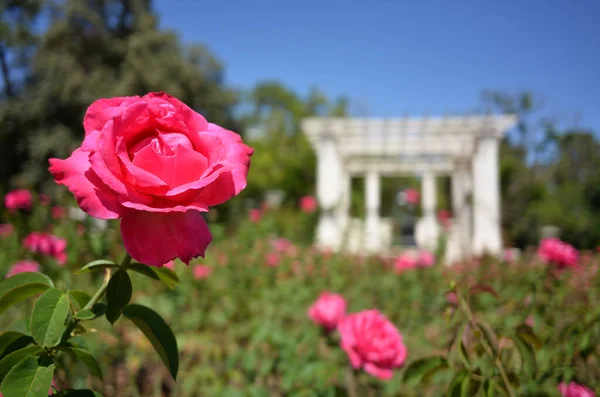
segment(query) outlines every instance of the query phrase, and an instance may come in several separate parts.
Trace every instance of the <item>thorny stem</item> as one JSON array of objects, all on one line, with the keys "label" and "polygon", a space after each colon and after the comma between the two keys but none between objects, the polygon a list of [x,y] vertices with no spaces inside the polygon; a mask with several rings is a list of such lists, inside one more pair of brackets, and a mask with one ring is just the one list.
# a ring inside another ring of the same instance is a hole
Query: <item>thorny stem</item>
[{"label": "thorny stem", "polygon": [[[510,397],[517,397],[511,386],[507,375],[503,365],[499,356],[497,358],[493,353],[493,352],[484,339],[480,340],[481,344],[492,362],[499,371],[506,388],[508,392]],[[469,306],[462,296],[457,293],[457,297],[460,303],[460,307],[466,316],[470,324],[474,324],[475,323],[473,314]]]}]

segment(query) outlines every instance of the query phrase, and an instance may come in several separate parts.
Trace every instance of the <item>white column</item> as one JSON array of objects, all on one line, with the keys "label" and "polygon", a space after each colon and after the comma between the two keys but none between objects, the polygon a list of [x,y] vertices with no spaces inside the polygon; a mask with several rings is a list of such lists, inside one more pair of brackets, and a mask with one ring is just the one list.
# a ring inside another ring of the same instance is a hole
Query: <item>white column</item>
[{"label": "white column", "polygon": [[476,152],[472,162],[473,174],[473,240],[472,244],[474,253],[479,255],[485,253],[497,255],[502,253],[501,229],[500,220],[500,194],[499,171],[499,140],[495,137],[483,137],[478,140]]},{"label": "white column", "polygon": [[343,171],[342,166],[342,160],[337,148],[335,140],[332,136],[326,135],[320,140],[317,150],[317,197],[321,209],[320,216],[317,228],[317,242],[320,247],[334,250],[338,249],[340,242],[340,236],[341,232],[336,215],[336,210],[339,204],[342,193],[342,185],[341,176]]},{"label": "white column", "polygon": [[415,238],[418,246],[422,249],[433,250],[437,247],[440,230],[435,211],[436,207],[436,176],[432,171],[427,171],[423,173],[421,184],[421,198],[422,216],[417,223],[415,227]]},{"label": "white column", "polygon": [[472,208],[469,197],[471,190],[471,162],[461,158],[457,163],[451,177],[452,191],[452,199],[454,220],[448,242],[446,254],[446,261],[448,265],[467,257],[470,255],[472,238],[471,235],[471,216]]},{"label": "white column", "polygon": [[380,239],[381,235],[380,218],[380,189],[381,185],[380,180],[380,175],[376,172],[370,171],[366,173],[365,184],[365,196],[366,210],[365,233],[365,243],[366,249],[370,252],[377,252],[380,248]]},{"label": "white column", "polygon": [[351,199],[351,176],[345,169],[342,173],[341,182],[341,194],[340,203],[337,209],[336,214],[340,231],[340,248],[345,248],[347,245],[347,235],[346,231],[348,230],[350,209]]}]

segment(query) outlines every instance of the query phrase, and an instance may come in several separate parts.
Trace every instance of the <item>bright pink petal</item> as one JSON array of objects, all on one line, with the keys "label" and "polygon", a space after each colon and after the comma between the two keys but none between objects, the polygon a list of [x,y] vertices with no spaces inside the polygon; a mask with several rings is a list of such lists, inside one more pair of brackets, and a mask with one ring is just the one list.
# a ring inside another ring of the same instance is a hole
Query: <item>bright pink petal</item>
[{"label": "bright pink petal", "polygon": [[377,367],[377,366],[372,363],[366,363],[364,366],[364,370],[368,373],[380,379],[385,380],[389,380],[393,378],[393,371],[389,369],[385,369]]},{"label": "bright pink petal", "polygon": [[115,219],[119,217],[121,212],[121,207],[113,191],[104,184],[91,169],[89,157],[89,153],[77,148],[70,157],[64,160],[56,159],[50,159],[50,165],[49,170],[57,183],[65,185],[74,194],[81,209],[90,215],[97,218],[104,219]]},{"label": "bright pink petal", "polygon": [[84,117],[83,125],[86,135],[96,131],[102,130],[104,126],[109,120],[122,114],[127,104],[139,99],[139,97],[135,96],[133,97],[127,97],[105,98],[99,99],[93,102],[88,108]]},{"label": "bright pink petal", "polygon": [[173,155],[168,156],[160,153],[156,150],[156,145],[150,144],[138,152],[133,161],[134,165],[147,171],[159,177],[170,187],[175,187],[187,183],[198,180],[206,168],[207,164],[206,158],[201,154],[181,146],[177,146]]},{"label": "bright pink petal", "polygon": [[125,247],[130,255],[139,262],[148,265],[159,267],[171,260],[178,258],[187,264],[193,258],[203,255],[212,238],[207,225],[201,213],[197,211],[162,213],[153,213],[133,210],[127,212],[124,216],[121,223],[121,233]]}]

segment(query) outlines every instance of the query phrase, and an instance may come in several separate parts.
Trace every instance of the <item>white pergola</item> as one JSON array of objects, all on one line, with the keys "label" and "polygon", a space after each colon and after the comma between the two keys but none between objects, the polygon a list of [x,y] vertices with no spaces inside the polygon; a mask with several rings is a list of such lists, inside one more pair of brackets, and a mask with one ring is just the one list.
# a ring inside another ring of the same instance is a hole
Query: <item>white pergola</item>
[{"label": "white pergola", "polygon": [[432,118],[310,118],[303,120],[302,127],[317,155],[317,196],[321,209],[317,233],[317,244],[338,251],[346,248],[345,238],[349,223],[350,192],[351,176],[365,176],[365,188],[366,218],[363,225],[364,249],[370,252],[378,252],[388,248],[382,242],[380,210],[380,181],[382,176],[421,175],[422,186],[421,191],[423,216],[416,225],[415,238],[419,248],[433,249],[437,243],[440,230],[436,217],[436,175],[450,175],[452,179],[452,197],[454,220],[448,241],[447,260],[451,262],[472,254],[499,254],[502,249],[500,226],[499,143],[505,132],[516,125],[518,119],[512,115],[485,115],[481,116],[452,116]]}]

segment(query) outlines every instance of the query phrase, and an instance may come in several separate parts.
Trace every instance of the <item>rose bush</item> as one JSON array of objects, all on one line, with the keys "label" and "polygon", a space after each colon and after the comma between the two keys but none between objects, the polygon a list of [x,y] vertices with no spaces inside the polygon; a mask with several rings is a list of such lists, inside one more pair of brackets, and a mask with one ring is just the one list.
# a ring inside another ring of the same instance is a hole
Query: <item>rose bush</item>
[{"label": "rose bush", "polygon": [[315,302],[311,306],[308,311],[308,316],[313,322],[329,331],[337,327],[338,323],[344,318],[346,311],[346,302],[341,295],[328,292],[323,292]]},{"label": "rose bush", "polygon": [[159,267],[176,257],[187,263],[194,257],[202,256],[212,237],[201,213],[237,195],[245,187],[252,149],[244,144],[239,135],[211,123],[177,99],[165,93],[151,93],[142,97],[134,96],[96,100],[88,109],[83,120],[85,135],[83,143],[65,160],[51,159],[49,169],[57,183],[66,185],[75,196],[80,207],[91,216],[103,219],[121,219],[121,234],[128,253],[136,260],[145,264]]}]

